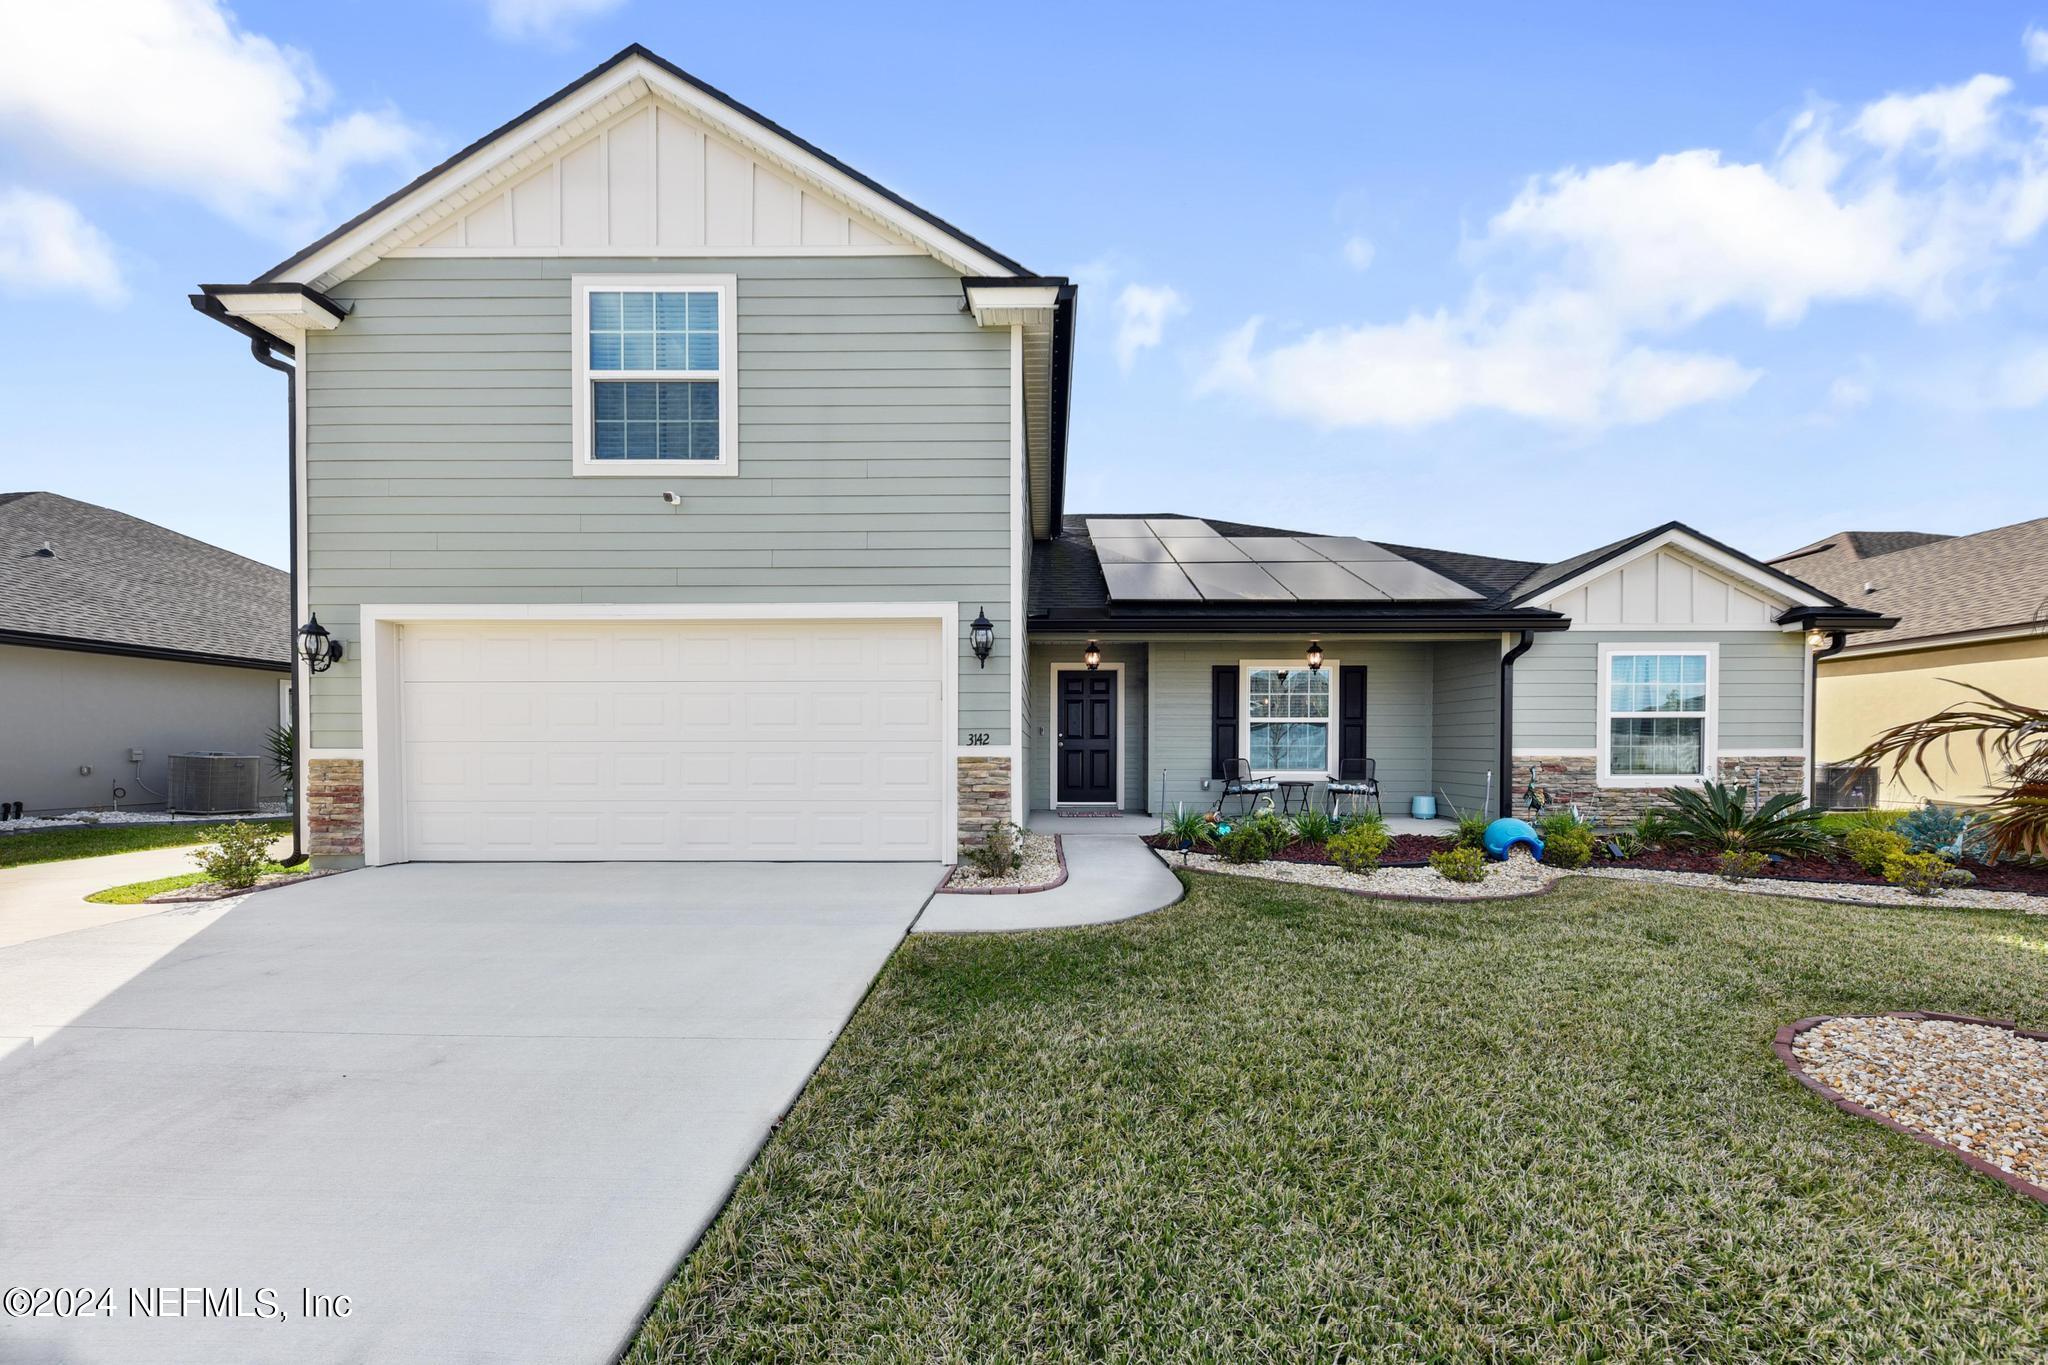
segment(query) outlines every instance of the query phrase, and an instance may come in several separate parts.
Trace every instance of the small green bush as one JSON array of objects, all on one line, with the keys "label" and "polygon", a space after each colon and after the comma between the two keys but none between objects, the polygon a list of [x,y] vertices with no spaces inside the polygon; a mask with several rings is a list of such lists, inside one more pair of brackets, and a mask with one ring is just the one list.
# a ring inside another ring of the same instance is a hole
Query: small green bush
[{"label": "small green bush", "polygon": [[274,834],[269,830],[246,822],[238,822],[221,831],[217,845],[199,847],[190,856],[210,880],[230,890],[248,889],[256,884],[269,862],[267,851]]},{"label": "small green bush", "polygon": [[1359,875],[1369,875],[1377,866],[1392,838],[1382,823],[1361,821],[1350,825],[1327,841],[1326,848],[1331,858],[1342,870]]},{"label": "small green bush", "polygon": [[1309,808],[1292,817],[1292,827],[1296,838],[1318,845],[1324,844],[1339,831],[1337,823],[1329,814],[1319,809]]},{"label": "small green bush", "polygon": [[1927,852],[1902,852],[1895,855],[1884,864],[1883,874],[1887,882],[1918,896],[1935,897],[1951,886],[1964,885],[1975,879],[1970,874],[1954,867],[1948,859],[1937,853]]},{"label": "small green bush", "polygon": [[1483,852],[1477,847],[1459,846],[1431,854],[1429,859],[1431,867],[1446,880],[1463,883],[1475,883],[1483,880],[1486,871]]},{"label": "small green bush", "polygon": [[1549,865],[1567,869],[1583,868],[1591,861],[1594,847],[1594,834],[1591,826],[1579,821],[1559,823],[1544,833],[1544,851],[1542,861]]},{"label": "small green bush", "polygon": [[1767,861],[1767,856],[1760,852],[1738,849],[1727,849],[1720,854],[1718,868],[1720,876],[1727,881],[1738,883],[1745,881],[1761,872]]},{"label": "small green bush", "polygon": [[1483,837],[1491,821],[1484,811],[1458,811],[1452,842],[1452,848],[1464,848],[1483,849]]},{"label": "small green bush", "polygon": [[1022,845],[1023,831],[1018,826],[1008,823],[1000,823],[990,829],[981,844],[964,850],[965,858],[980,876],[990,878],[1002,877],[1020,868],[1023,861]]},{"label": "small green bush", "polygon": [[1866,825],[1850,829],[1843,841],[1845,852],[1860,867],[1874,875],[1883,875],[1888,861],[1910,851],[1907,839],[1889,826]]},{"label": "small green bush", "polygon": [[1248,864],[1264,861],[1267,856],[1267,844],[1262,832],[1247,823],[1237,823],[1216,837],[1216,851],[1223,861],[1235,864]]},{"label": "small green bush", "polygon": [[1830,811],[1822,817],[1820,824],[1825,833],[1841,839],[1855,829],[1864,828],[1891,829],[1910,812],[1894,809],[1868,809],[1848,811]]},{"label": "small green bush", "polygon": [[1215,824],[1209,819],[1206,811],[1188,811],[1183,804],[1167,821],[1165,830],[1176,847],[1208,848],[1215,842]]}]

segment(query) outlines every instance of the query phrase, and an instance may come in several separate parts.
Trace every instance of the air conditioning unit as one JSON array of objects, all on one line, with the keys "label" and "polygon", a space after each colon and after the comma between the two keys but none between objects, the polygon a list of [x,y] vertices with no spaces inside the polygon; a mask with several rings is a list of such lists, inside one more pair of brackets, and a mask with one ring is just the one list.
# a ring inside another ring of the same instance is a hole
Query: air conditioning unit
[{"label": "air conditioning unit", "polygon": [[1821,765],[1815,780],[1813,805],[1828,810],[1861,810],[1874,808],[1877,799],[1878,773],[1874,767],[1849,764]]},{"label": "air conditioning unit", "polygon": [[257,810],[261,762],[257,756],[221,753],[188,753],[169,756],[168,809],[174,813],[214,814],[248,812]]}]

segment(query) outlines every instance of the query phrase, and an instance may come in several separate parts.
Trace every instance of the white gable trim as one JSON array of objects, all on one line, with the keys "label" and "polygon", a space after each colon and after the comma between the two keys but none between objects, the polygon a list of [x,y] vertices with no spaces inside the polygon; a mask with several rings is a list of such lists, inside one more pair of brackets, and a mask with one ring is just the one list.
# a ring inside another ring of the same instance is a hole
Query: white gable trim
[{"label": "white gable trim", "polygon": [[1792,586],[1678,527],[1654,536],[1624,555],[1593,564],[1515,603],[1525,607],[1545,607],[1596,580],[1665,549],[1673,549],[1755,593],[1786,606],[1828,606],[1826,600],[1813,593],[1795,590]]},{"label": "white gable trim", "polygon": [[581,88],[501,134],[347,232],[266,279],[285,279],[329,289],[387,255],[423,244],[479,203],[533,172],[616,115],[650,96],[660,105],[680,112],[807,189],[829,199],[874,232],[907,240],[952,268],[968,275],[1008,276],[1016,271],[971,244],[942,230],[772,129],[672,75],[640,54],[625,59]]}]

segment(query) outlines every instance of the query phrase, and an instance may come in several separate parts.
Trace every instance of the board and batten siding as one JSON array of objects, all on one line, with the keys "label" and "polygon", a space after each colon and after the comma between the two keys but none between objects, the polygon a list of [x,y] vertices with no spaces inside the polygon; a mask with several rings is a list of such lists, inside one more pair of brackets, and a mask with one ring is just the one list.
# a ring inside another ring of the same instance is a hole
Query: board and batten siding
[{"label": "board and batten siding", "polygon": [[1598,655],[1601,644],[1638,644],[1650,649],[1683,643],[1718,644],[1717,724],[1719,751],[1799,750],[1804,742],[1804,672],[1808,655],[1801,632],[1780,630],[1666,631],[1650,634],[1622,630],[1541,633],[1514,667],[1514,749],[1526,753],[1593,752],[1598,742]]},{"label": "board and batten siding", "polygon": [[[335,331],[310,335],[305,349],[307,553],[310,606],[337,636],[356,641],[361,603],[676,603],[957,601],[958,736],[986,733],[990,746],[1011,744],[1008,683],[1019,623],[1011,621],[1010,332],[979,327],[962,311],[959,275],[925,256],[867,257],[383,259],[332,291],[352,312]],[[737,276],[739,473],[721,478],[575,478],[570,471],[571,276],[633,273]],[[319,749],[360,745],[361,683],[353,656],[312,683],[310,744]],[[965,625],[984,607],[997,628],[993,657],[980,668],[968,649]],[[682,495],[680,510],[662,502],[665,487]]]}]

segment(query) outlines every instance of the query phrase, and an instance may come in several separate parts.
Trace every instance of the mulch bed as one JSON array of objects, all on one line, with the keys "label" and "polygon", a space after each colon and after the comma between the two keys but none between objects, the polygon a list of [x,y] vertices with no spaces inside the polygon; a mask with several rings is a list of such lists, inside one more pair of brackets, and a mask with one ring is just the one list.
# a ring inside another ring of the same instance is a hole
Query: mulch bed
[{"label": "mulch bed", "polygon": [[[1846,858],[1820,855],[1780,859],[1767,865],[1758,875],[1762,879],[1808,882],[1842,882],[1866,885],[1886,885],[1885,880]],[[1974,876],[1973,889],[1989,891],[2009,891],[2048,896],[2048,868],[2005,863],[1989,865],[1967,860],[1959,865]],[[1596,857],[1596,866],[1714,874],[1719,871],[1718,854],[1692,850],[1658,849],[1628,860],[1616,860],[1601,854]]]}]

